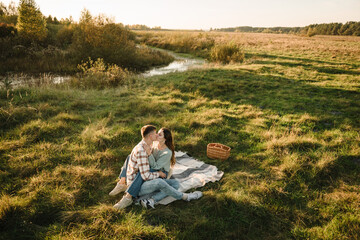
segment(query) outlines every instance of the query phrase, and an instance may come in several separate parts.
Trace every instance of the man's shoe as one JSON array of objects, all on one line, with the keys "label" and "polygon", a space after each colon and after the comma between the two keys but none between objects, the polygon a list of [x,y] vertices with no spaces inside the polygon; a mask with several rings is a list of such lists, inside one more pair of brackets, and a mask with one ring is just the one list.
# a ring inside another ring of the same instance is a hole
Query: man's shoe
[{"label": "man's shoe", "polygon": [[187,201],[195,200],[201,198],[203,196],[202,192],[198,191],[194,191],[196,192],[189,193],[188,196]]},{"label": "man's shoe", "polygon": [[119,209],[123,209],[131,205],[133,201],[132,198],[133,197],[129,197],[123,196],[123,198],[117,203],[113,206],[114,208]]},{"label": "man's shoe", "polygon": [[155,209],[155,201],[151,198],[149,199],[143,199],[140,201],[142,206],[147,209],[148,207],[149,206],[154,209]]},{"label": "man's shoe", "polygon": [[118,182],[114,189],[109,193],[110,196],[114,196],[120,193],[125,191],[127,189],[127,185],[123,184],[122,184],[119,182]]}]

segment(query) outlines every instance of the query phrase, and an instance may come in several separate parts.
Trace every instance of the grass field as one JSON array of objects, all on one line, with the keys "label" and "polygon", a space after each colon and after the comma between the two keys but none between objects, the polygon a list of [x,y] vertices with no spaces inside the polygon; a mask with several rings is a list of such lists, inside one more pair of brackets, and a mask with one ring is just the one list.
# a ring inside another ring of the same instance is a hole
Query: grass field
[{"label": "grass field", "polygon": [[[201,69],[147,78],[135,78],[120,87],[101,90],[80,90],[63,85],[0,90],[0,183],[0,239],[243,239],[360,239],[360,117],[360,38],[320,36],[310,38],[290,35],[208,33],[213,40],[241,44],[245,53],[245,62],[225,65],[209,63]],[[221,180],[199,189],[204,193],[204,198],[191,202],[177,201],[167,206],[159,206],[154,210],[144,210],[138,205],[119,211],[111,207],[122,197],[112,198],[107,193],[114,187],[118,173],[127,155],[140,139],[140,127],[148,123],[171,128],[175,135],[176,149],[187,152],[204,162],[215,165],[226,174]],[[223,162],[206,158],[206,145],[210,142],[220,142],[232,148],[230,159]],[[201,34],[195,33],[165,33],[151,35],[166,43],[171,34]]]}]

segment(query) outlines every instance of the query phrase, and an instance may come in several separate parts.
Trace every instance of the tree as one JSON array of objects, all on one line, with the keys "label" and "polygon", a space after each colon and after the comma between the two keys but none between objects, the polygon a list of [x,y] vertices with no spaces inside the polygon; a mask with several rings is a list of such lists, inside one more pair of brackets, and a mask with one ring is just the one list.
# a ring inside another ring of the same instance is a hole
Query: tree
[{"label": "tree", "polygon": [[307,31],[307,36],[310,37],[317,35],[316,34],[316,26],[312,27],[309,27]]},{"label": "tree", "polygon": [[18,15],[17,9],[14,2],[10,2],[7,8],[1,1],[0,3],[0,22],[8,24],[11,24],[16,25],[17,21]]},{"label": "tree", "polygon": [[22,38],[27,41],[35,42],[44,40],[47,35],[46,20],[37,6],[34,0],[20,0],[18,11],[19,13],[18,18],[18,22],[17,26],[19,35]]},{"label": "tree", "polygon": [[0,3],[0,16],[4,16],[6,12],[6,7],[1,1]]},{"label": "tree", "polygon": [[121,24],[115,24],[112,19],[102,15],[95,17],[94,18],[88,10],[84,9],[81,14],[78,24],[74,26],[70,50],[76,54],[75,56],[80,60],[88,59],[89,57],[93,59],[102,58],[105,62],[115,64],[122,67],[134,67],[139,62],[136,58],[137,50],[133,34]]}]

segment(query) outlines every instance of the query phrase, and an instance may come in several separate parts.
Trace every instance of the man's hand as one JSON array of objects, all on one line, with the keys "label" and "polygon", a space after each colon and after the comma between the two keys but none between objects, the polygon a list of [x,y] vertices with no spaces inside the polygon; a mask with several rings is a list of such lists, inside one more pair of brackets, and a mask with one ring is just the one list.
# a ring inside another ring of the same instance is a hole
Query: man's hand
[{"label": "man's hand", "polygon": [[160,177],[162,178],[166,178],[166,174],[164,172],[160,171],[158,172]]}]

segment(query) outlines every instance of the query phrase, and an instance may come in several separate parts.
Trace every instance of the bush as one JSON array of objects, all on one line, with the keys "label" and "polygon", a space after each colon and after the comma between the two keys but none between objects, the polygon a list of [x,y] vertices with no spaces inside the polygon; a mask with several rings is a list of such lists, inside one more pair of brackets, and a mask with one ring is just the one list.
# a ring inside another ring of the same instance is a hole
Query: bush
[{"label": "bush", "polygon": [[82,14],[79,24],[75,26],[73,36],[71,48],[72,51],[77,58],[79,62],[88,59],[89,57],[93,59],[101,58],[105,60],[106,62],[115,64],[122,67],[131,67],[134,62],[135,51],[136,47],[129,30],[125,29],[122,25],[108,22],[108,20],[101,17],[93,18],[88,11],[84,10]]},{"label": "bush", "polygon": [[94,62],[90,57],[89,60],[78,65],[78,69],[82,72],[73,77],[70,81],[70,85],[77,87],[84,88],[95,88],[102,89],[106,87],[115,87],[125,83],[130,74],[127,70],[120,67],[114,64],[106,64],[103,59],[98,59]]},{"label": "bush", "polygon": [[47,31],[48,33],[44,43],[46,43],[43,45],[55,45],[57,41],[57,34],[59,31],[59,30],[63,28],[63,25],[57,24],[51,24],[51,23],[46,25]]},{"label": "bush", "polygon": [[[0,52],[1,52],[0,56],[0,60],[4,61],[13,56],[16,56],[17,52],[15,47],[17,44],[16,38],[10,37],[9,36],[7,37],[0,38]],[[3,62],[2,65],[5,65]],[[0,67],[1,69],[1,65]]]},{"label": "bush", "polygon": [[224,64],[232,62],[243,62],[244,60],[244,53],[237,45],[233,44],[229,43],[231,44],[218,44],[214,46],[211,50],[210,55],[210,60],[212,61],[224,63]]},{"label": "bush", "polygon": [[0,38],[7,37],[13,37],[17,34],[17,30],[14,25],[10,24],[2,23],[0,23]]},{"label": "bush", "polygon": [[72,42],[73,35],[74,33],[74,29],[72,25],[68,25],[70,26],[65,26],[63,27],[57,32],[56,37],[56,44],[60,47],[65,47],[69,46]]},{"label": "bush", "polygon": [[310,27],[307,32],[307,36],[310,37],[312,37],[316,35],[316,30],[317,29],[313,28]]},{"label": "bush", "polygon": [[[165,53],[154,54],[156,51],[145,50],[141,47],[137,47],[135,41],[135,35],[127,29],[121,24],[117,24],[113,23],[108,19],[101,16],[93,18],[88,11],[85,10],[82,14],[79,24],[74,26],[71,50],[79,62],[88,58],[95,59],[101,58],[108,63],[115,64],[120,67],[129,69],[133,71],[140,71],[145,70],[154,65],[161,65],[169,63],[174,59]],[[59,32],[59,35],[71,34],[72,33]],[[65,29],[62,31],[71,31]]]}]

